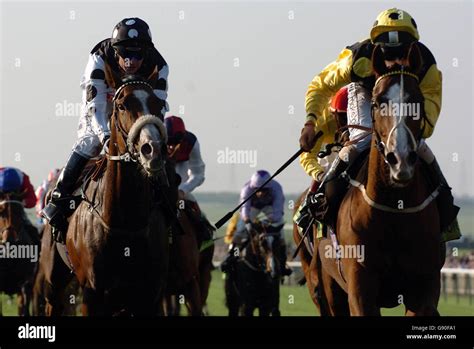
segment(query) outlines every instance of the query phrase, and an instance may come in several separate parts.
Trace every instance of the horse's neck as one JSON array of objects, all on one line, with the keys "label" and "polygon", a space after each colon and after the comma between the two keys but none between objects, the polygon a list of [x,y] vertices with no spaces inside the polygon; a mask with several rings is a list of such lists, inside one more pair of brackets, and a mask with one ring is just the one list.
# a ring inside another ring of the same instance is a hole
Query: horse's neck
[{"label": "horse's neck", "polygon": [[[132,229],[147,222],[150,209],[150,200],[148,200],[150,193],[150,188],[147,181],[145,180],[134,162],[122,162],[109,160],[104,178],[105,183],[104,191],[105,195],[104,200],[104,209],[103,216],[105,221],[111,226],[119,226],[125,229],[129,228]],[[117,155],[117,152],[111,149],[113,155]],[[110,143],[114,142],[111,139]]]},{"label": "horse's neck", "polygon": [[10,222],[11,225],[20,230],[23,229],[25,222],[24,223],[25,212],[24,208],[22,206],[14,204],[9,204],[15,206],[11,207],[10,208],[11,212],[10,213],[11,217]]},{"label": "horse's neck", "polygon": [[413,179],[406,187],[400,188],[395,188],[390,184],[389,173],[389,169],[382,156],[375,146],[372,145],[369,157],[368,173],[366,186],[366,190],[368,197],[377,203],[382,204],[396,208],[401,208],[401,206],[406,207],[418,205],[422,196],[425,195],[425,191],[421,187],[422,182],[421,180],[419,168],[417,168]]},{"label": "horse's neck", "polygon": [[255,242],[251,241],[247,244],[246,249],[246,253],[245,258],[246,256],[247,261],[256,266],[259,264],[262,257],[259,252],[259,246],[258,242]]}]

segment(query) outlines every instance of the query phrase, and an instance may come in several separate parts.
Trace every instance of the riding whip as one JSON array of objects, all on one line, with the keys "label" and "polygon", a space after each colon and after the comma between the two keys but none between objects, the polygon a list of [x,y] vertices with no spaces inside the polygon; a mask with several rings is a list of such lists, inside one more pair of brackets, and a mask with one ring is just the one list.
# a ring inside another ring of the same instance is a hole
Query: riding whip
[{"label": "riding whip", "polygon": [[[284,163],[274,174],[259,187],[250,195],[244,200],[235,208],[229,212],[216,223],[215,226],[218,229],[228,221],[236,211],[255,195],[259,191],[274,178],[290,165],[293,161],[301,155],[304,151],[301,147],[295,154],[291,156],[291,158]],[[316,141],[323,135],[323,131],[319,131],[315,136]]]}]

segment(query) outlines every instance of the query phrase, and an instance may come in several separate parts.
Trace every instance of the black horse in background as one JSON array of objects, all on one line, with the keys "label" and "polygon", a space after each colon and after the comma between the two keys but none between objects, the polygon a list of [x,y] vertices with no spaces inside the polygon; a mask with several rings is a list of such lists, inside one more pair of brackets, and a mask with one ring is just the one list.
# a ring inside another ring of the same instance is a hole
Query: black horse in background
[{"label": "black horse in background", "polygon": [[255,308],[259,310],[259,316],[280,316],[279,305],[279,288],[281,276],[278,256],[273,253],[279,249],[273,247],[279,243],[280,236],[278,232],[271,232],[270,228],[261,223],[253,224],[253,228],[247,232],[247,236],[243,239],[242,244],[243,248],[241,257],[234,264],[231,271],[227,274],[225,282],[226,304],[229,310],[229,316],[253,316]]},{"label": "black horse in background", "polygon": [[[2,258],[0,258],[0,293],[4,293],[8,295],[17,295],[18,311],[18,316],[29,316],[30,312],[29,307],[32,293],[33,281],[38,262],[39,254],[39,238],[37,229],[31,224],[26,216],[23,205],[24,193],[19,193],[13,192],[7,193],[1,192],[0,197],[0,247],[2,250]],[[0,315],[2,315],[2,308],[0,303]]]}]

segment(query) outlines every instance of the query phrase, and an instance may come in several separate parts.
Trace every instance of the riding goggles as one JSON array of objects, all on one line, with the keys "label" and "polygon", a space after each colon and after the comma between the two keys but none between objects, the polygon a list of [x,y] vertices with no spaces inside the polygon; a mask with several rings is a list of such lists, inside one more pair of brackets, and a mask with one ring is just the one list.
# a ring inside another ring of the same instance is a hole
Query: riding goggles
[{"label": "riding goggles", "polygon": [[142,60],[144,57],[145,53],[145,49],[141,47],[132,47],[116,46],[115,49],[118,55],[125,59],[125,58],[132,59]]}]

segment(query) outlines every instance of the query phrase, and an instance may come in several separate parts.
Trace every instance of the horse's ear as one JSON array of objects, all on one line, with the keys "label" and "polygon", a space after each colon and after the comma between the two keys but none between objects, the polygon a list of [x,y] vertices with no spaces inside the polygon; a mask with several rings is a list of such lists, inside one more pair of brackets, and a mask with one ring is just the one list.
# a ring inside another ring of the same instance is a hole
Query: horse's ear
[{"label": "horse's ear", "polygon": [[380,46],[381,45],[376,45],[373,51],[372,56],[372,66],[374,71],[377,76],[380,76],[384,74],[388,71],[388,68],[386,67],[384,55]]},{"label": "horse's ear", "polygon": [[105,63],[105,80],[108,85],[114,89],[117,89],[122,83],[121,79],[118,73],[114,72],[110,66],[109,64]]},{"label": "horse's ear", "polygon": [[153,86],[158,76],[158,68],[156,65],[154,69],[152,72],[145,80]]},{"label": "horse's ear", "polygon": [[408,57],[408,65],[411,71],[416,74],[419,72],[422,66],[423,62],[422,63],[422,58],[420,50],[417,44],[413,42],[410,46],[407,57]]}]

